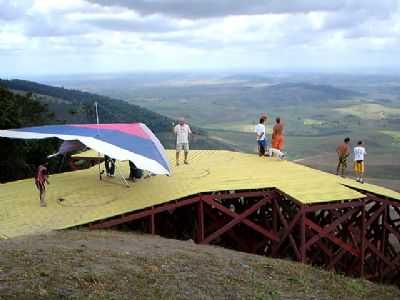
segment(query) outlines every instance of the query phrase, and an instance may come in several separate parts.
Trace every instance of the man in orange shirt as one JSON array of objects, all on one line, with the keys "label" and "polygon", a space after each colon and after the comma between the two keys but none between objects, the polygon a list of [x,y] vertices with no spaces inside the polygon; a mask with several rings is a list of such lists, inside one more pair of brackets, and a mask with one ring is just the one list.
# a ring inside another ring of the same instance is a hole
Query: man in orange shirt
[{"label": "man in orange shirt", "polygon": [[283,134],[284,126],[281,122],[281,121],[280,117],[277,117],[275,126],[273,127],[272,140],[272,147],[281,151],[283,150],[284,146],[284,139]]},{"label": "man in orange shirt", "polygon": [[350,139],[351,138],[347,137],[343,140],[345,141],[339,145],[336,150],[338,157],[338,163],[336,173],[336,175],[339,175],[339,171],[341,170],[341,176],[344,177],[345,170],[347,167],[347,159],[350,154],[349,152],[349,148],[348,144],[350,143]]}]

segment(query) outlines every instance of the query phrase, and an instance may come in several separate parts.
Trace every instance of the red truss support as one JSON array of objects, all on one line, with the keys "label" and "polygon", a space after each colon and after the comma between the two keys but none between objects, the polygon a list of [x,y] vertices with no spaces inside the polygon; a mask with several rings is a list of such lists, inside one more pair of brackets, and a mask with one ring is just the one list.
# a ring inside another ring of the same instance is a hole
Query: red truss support
[{"label": "red truss support", "polygon": [[236,224],[242,223],[251,228],[255,231],[263,235],[267,239],[275,241],[277,240],[277,236],[270,230],[266,229],[250,220],[246,218],[256,212],[256,211],[270,202],[269,198],[265,195],[263,195],[263,199],[257,201],[243,212],[240,214],[235,213],[218,202],[219,197],[213,197],[212,195],[202,197],[206,203],[212,207],[217,209],[224,214],[233,218],[232,220],[211,234],[201,241],[202,244],[207,244],[214,240],[229,230],[233,228]]},{"label": "red truss support", "polygon": [[215,244],[242,251],[295,260],[321,266],[353,276],[361,276],[371,279],[400,283],[400,202],[377,195],[361,191],[366,197],[364,198],[331,203],[304,205],[275,189],[266,190],[228,191],[201,194],[175,201],[158,205],[89,224],[90,229],[101,229],[119,226],[130,226],[134,229],[144,230],[150,233],[177,238],[191,238],[196,242],[202,244]]}]

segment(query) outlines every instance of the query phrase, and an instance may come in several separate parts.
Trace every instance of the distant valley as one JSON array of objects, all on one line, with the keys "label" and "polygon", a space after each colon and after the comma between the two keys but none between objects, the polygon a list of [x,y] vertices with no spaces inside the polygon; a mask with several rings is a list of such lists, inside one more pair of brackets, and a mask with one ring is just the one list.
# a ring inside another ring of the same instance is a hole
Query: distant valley
[{"label": "distant valley", "polygon": [[367,173],[370,180],[400,190],[400,91],[400,76],[389,75],[311,74],[272,74],[254,73],[234,74],[212,73],[202,74],[184,73],[124,74],[55,78],[42,79],[51,84],[93,92],[115,98],[119,98],[172,118],[184,116],[194,125],[206,130],[208,136],[221,143],[239,151],[254,152],[255,148],[253,129],[261,112],[266,112],[269,117],[267,126],[270,130],[275,116],[281,116],[286,123],[287,145],[286,149],[289,158],[328,171],[334,171],[336,162],[335,151],[336,146],[346,136],[353,138],[353,145],[359,138],[365,141],[368,152]]}]

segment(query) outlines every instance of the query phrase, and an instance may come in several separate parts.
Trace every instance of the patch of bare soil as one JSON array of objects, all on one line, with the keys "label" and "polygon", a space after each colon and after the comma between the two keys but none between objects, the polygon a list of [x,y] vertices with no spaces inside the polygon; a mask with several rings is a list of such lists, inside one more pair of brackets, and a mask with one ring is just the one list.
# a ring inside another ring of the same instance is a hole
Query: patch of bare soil
[{"label": "patch of bare soil", "polygon": [[109,231],[62,231],[38,236],[29,236],[16,239],[0,241],[0,299],[188,299],[373,299],[400,299],[400,291],[397,287],[380,285],[363,280],[349,278],[297,263],[251,255],[211,246],[200,246],[193,243],[160,238],[155,236]]}]

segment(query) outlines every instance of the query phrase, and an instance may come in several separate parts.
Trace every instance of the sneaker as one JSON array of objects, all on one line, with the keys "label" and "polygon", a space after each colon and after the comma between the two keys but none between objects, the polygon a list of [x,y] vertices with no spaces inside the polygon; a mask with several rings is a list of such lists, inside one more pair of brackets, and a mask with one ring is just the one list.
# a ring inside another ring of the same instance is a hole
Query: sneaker
[{"label": "sneaker", "polygon": [[184,164],[188,165],[190,163],[188,161],[184,161]]},{"label": "sneaker", "polygon": [[359,182],[362,184],[364,184],[364,180],[362,179],[361,178]]},{"label": "sneaker", "polygon": [[358,182],[360,182],[360,179],[358,178],[355,180]]}]

